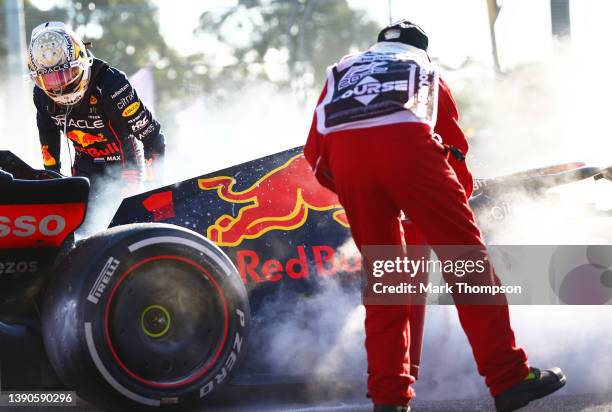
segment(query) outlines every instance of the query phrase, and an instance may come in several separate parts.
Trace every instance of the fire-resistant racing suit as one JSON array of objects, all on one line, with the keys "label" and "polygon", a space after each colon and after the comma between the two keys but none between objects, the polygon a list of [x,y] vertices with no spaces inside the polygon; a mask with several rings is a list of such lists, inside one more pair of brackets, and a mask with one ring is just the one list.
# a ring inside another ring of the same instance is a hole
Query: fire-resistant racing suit
[{"label": "fire-resistant racing suit", "polygon": [[37,109],[37,123],[43,159],[44,167],[59,172],[61,165],[60,161],[61,133],[73,142],[75,157],[72,170],[72,175],[89,177],[95,190],[95,181],[105,175],[114,178],[122,178],[124,185],[135,185],[144,178],[145,159],[153,163],[163,156],[165,151],[165,139],[160,130],[160,125],[139,98],[124,73],[110,66],[102,60],[95,58],[91,70],[91,76],[87,92],[79,103],[73,106],[63,106],[55,103],[38,87],[34,86],[34,102]]}]

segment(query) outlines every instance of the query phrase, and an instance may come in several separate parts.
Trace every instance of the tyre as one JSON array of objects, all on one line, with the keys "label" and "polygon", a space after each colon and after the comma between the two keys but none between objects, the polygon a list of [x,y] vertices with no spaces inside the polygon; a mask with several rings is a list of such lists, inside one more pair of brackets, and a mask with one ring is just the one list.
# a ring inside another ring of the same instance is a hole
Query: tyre
[{"label": "tyre", "polygon": [[117,402],[128,403],[131,407],[142,406],[154,407],[201,402],[224,385],[245,354],[250,318],[250,312],[246,290],[233,264],[221,250],[205,238],[187,229],[165,224],[132,224],[111,229],[80,242],[60,264],[49,282],[42,313],[42,327],[45,346],[52,365],[66,386],[75,390],[83,398],[102,406],[116,407]]}]

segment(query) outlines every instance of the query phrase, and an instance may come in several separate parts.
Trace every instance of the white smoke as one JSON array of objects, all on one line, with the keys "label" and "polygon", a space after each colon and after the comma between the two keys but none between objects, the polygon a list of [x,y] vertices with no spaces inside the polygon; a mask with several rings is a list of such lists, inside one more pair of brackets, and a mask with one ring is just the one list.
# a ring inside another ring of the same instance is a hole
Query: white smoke
[{"label": "white smoke", "polygon": [[[581,161],[600,166],[612,165],[612,158],[607,158],[612,141],[602,132],[607,110],[604,99],[608,94],[600,88],[583,86],[583,75],[574,55],[566,50],[544,62],[520,69],[473,90],[484,103],[482,109],[486,113],[488,135],[470,152],[477,166],[474,170],[476,176],[488,177],[566,162]],[[314,372],[321,381],[344,372],[344,378],[362,379],[366,367],[363,346],[363,310],[355,308],[355,299],[347,298],[345,290],[331,283],[318,295],[292,301],[291,313],[272,329],[261,333],[270,350],[265,360],[275,371]],[[599,393],[612,391],[611,355],[607,349],[612,333],[607,326],[612,316],[612,308],[608,306],[513,306],[510,310],[517,341],[528,353],[532,365],[542,367],[561,366],[568,375],[569,382],[563,393]],[[507,193],[509,205],[505,219],[486,228],[487,238],[497,244],[610,244],[612,219],[597,217],[591,211],[609,209],[612,201],[612,183],[591,180],[552,189],[546,198],[534,198],[521,192]],[[415,384],[418,398],[434,400],[470,398],[488,396],[488,391],[477,372],[470,346],[461,329],[454,308],[430,306],[428,310],[420,380]],[[303,110],[302,115],[310,119],[310,110]],[[284,306],[282,295],[278,306]]]},{"label": "white smoke", "polygon": [[[257,361],[267,370],[282,375],[305,377],[311,375],[323,380],[340,379],[354,380],[365,373],[364,369],[365,353],[363,346],[363,325],[364,311],[360,303],[360,295],[357,287],[342,287],[337,278],[321,278],[319,292],[307,296],[279,287],[276,293],[268,299],[257,314],[262,323],[254,323],[251,344]],[[361,343],[355,346],[356,340]]]},{"label": "white smoke", "polygon": [[170,182],[178,178],[188,178],[224,168],[304,144],[311,123],[313,102],[306,103],[286,92],[280,92],[271,85],[261,84],[247,87],[230,95],[222,101],[201,97],[177,114],[175,121],[178,126],[177,130],[166,130],[168,137],[168,164],[166,180]]},{"label": "white smoke", "polygon": [[[565,162],[584,161],[591,165],[603,166],[612,165],[611,150],[612,140],[604,131],[607,107],[604,100],[608,93],[600,87],[585,86],[584,72],[577,56],[560,46],[560,52],[546,61],[524,67],[471,91],[483,104],[487,133],[469,154],[475,161],[474,174],[479,177],[491,177]],[[612,357],[607,349],[612,333],[606,326],[612,317],[612,308],[608,306],[513,306],[510,310],[517,341],[527,352],[532,365],[542,367],[561,366],[568,375],[568,384],[563,393],[611,392],[612,375],[609,371]],[[334,371],[350,370],[360,379],[365,371],[363,344],[363,311],[356,311],[341,289],[329,287],[316,297],[304,298],[295,303],[294,309],[301,313],[316,313],[306,325],[298,323],[298,317],[289,317],[267,336],[274,350],[268,361],[280,370],[313,370],[321,374],[320,379],[334,375]],[[612,237],[612,220],[595,216],[592,211],[609,209],[612,202],[612,183],[604,180],[595,181],[591,179],[554,189],[544,198],[534,198],[523,193],[508,193],[509,208],[504,220],[485,228],[487,238],[497,244],[609,244]],[[440,400],[488,396],[488,392],[476,369],[470,347],[461,329],[454,307],[428,307],[420,380],[414,385],[420,399]],[[310,110],[305,110],[302,115],[310,119]],[[317,355],[313,359],[304,353]]]},{"label": "white smoke", "polygon": [[[481,84],[471,91],[484,103],[482,109],[486,113],[487,132],[472,149],[470,156],[475,166],[472,170],[477,177],[491,177],[566,162],[584,161],[591,166],[612,166],[611,148],[612,144],[607,128],[609,85],[594,76],[586,76],[585,67],[606,67],[604,61],[597,61],[601,54],[590,54],[588,61],[565,45],[558,45],[558,52],[548,60],[518,69],[487,84]],[[509,309],[517,341],[527,352],[532,365],[542,367],[561,366],[568,375],[568,384],[562,393],[609,393],[612,389],[612,354],[606,349],[612,333],[607,326],[612,318],[612,306],[514,306]],[[484,228],[487,239],[494,244],[550,244],[610,244],[612,240],[612,218],[596,217],[595,211],[606,211],[612,207],[612,182],[589,179],[550,190],[546,197],[535,198],[520,192],[504,194],[509,204],[503,219]],[[421,380],[415,386],[419,398],[440,399],[467,398],[486,395],[486,388],[477,373],[469,346],[460,328],[454,308],[444,307],[428,307]]]}]

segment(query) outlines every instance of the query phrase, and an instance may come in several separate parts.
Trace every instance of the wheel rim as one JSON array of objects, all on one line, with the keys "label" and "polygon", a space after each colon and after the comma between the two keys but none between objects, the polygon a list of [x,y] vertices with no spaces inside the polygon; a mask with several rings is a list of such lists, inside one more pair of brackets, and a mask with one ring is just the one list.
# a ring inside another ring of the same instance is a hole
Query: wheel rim
[{"label": "wheel rim", "polygon": [[140,261],[120,277],[110,294],[106,309],[105,325],[107,342],[113,356],[121,368],[134,379],[153,387],[174,387],[188,384],[204,374],[214,363],[220,354],[227,338],[228,316],[225,296],[212,276],[203,268],[190,260],[175,256],[161,256]]},{"label": "wheel rim", "polygon": [[142,313],[140,320],[141,330],[149,337],[156,339],[166,336],[170,329],[172,322],[172,318],[169,311],[162,305],[153,304],[145,308]]}]

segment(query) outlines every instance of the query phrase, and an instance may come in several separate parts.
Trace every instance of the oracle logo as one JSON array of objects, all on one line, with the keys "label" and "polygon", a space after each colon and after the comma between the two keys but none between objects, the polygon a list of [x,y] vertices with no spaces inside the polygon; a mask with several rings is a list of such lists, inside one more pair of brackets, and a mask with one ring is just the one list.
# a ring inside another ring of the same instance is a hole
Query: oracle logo
[{"label": "oracle logo", "polygon": [[12,222],[11,218],[4,216],[0,216],[0,238],[9,236],[11,234],[18,237],[30,237],[37,233],[39,233],[44,236],[56,236],[63,232],[66,227],[66,222],[63,216],[57,215],[50,215],[46,216],[39,221],[33,216],[24,215],[16,218]]}]

